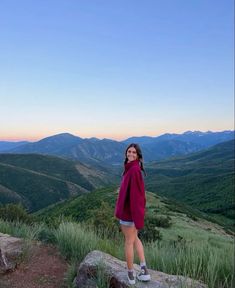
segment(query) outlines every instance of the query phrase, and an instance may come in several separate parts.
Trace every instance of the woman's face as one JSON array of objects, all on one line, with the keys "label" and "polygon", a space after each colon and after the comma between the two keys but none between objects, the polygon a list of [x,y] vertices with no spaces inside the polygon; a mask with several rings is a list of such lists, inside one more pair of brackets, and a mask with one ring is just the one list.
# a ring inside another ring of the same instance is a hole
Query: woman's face
[{"label": "woman's face", "polygon": [[134,147],[130,147],[127,151],[126,155],[128,159],[128,162],[133,161],[139,158],[138,157],[135,147],[134,149]]}]

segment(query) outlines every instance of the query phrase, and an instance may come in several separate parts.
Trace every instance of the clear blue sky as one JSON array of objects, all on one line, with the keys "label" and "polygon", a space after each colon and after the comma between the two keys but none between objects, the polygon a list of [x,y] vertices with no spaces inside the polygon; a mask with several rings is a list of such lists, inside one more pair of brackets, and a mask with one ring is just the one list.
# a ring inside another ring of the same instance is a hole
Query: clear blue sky
[{"label": "clear blue sky", "polygon": [[155,136],[165,133],[181,133],[187,130],[218,131],[233,129],[233,78],[234,74],[233,69],[233,0],[207,0],[124,0],[107,0],[103,1],[87,0],[58,0],[54,1],[46,0],[34,1],[0,0],[0,124],[0,140],[35,140],[59,133],[68,132],[81,137],[109,138],[119,140],[132,136],[150,135]]}]

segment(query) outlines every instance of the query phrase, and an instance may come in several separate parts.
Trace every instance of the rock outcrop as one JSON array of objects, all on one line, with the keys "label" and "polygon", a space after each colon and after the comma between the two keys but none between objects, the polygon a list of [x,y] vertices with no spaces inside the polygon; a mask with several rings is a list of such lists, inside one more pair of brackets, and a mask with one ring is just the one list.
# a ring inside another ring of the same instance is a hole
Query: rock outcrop
[{"label": "rock outcrop", "polygon": [[[126,262],[120,260],[110,255],[97,250],[94,250],[88,254],[80,264],[78,268],[77,275],[74,281],[77,288],[98,288],[97,282],[99,278],[106,279],[107,283],[105,286],[112,288],[124,288],[132,286],[128,282],[127,277],[127,273]],[[147,282],[141,282],[137,280],[136,281],[135,287],[150,288],[190,288],[205,288],[208,286],[201,282],[192,279],[177,275],[171,275],[161,272],[149,269],[148,269],[151,276],[151,281]],[[134,268],[137,273],[140,272],[140,267],[134,263]]]},{"label": "rock outcrop", "polygon": [[4,234],[0,233],[0,273],[3,273],[14,270],[18,262],[19,258],[23,251],[23,240],[19,238],[13,237],[7,234]]}]

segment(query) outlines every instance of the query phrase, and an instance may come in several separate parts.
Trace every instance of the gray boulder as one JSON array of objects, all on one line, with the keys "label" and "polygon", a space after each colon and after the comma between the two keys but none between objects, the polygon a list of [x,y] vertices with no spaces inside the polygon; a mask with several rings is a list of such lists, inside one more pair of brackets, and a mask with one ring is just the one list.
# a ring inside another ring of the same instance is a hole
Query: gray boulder
[{"label": "gray boulder", "polygon": [[[106,253],[96,250],[94,250],[87,254],[83,261],[79,265],[76,278],[74,279],[74,283],[77,288],[97,288],[101,285],[96,282],[103,280],[103,284],[106,280],[104,287],[117,288],[124,288],[132,286],[128,282],[127,277],[127,273],[126,262],[120,260]],[[171,275],[161,272],[149,269],[148,269],[151,276],[151,281],[147,282],[141,282],[137,280],[136,281],[135,287],[150,288],[191,288],[207,288],[207,286],[201,282],[185,277],[177,275]],[[134,263],[134,268],[137,273],[140,272],[140,267]]]},{"label": "gray boulder", "polygon": [[20,255],[22,254],[23,250],[23,240],[15,237],[11,237],[10,235],[6,234],[0,233],[0,273],[4,273],[9,271],[13,271],[17,265],[19,261]]}]

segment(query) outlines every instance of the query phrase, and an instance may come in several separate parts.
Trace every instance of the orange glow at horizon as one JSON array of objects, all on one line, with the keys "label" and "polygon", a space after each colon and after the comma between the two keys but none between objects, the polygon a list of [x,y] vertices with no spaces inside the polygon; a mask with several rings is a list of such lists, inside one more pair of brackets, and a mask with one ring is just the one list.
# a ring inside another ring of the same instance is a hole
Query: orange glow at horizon
[{"label": "orange glow at horizon", "polygon": [[[27,135],[16,136],[4,135],[6,136],[0,135],[0,141],[4,141],[15,142],[24,141],[35,142],[48,137],[59,134],[63,133],[67,133],[83,138],[89,138],[94,137],[100,139],[104,139],[104,138],[113,140],[120,141],[124,140],[130,137],[150,136],[154,137],[159,136],[155,134],[157,133],[153,133],[153,135],[146,134],[142,133],[141,135],[137,135],[125,134],[127,135],[122,134],[110,135],[109,133],[105,134],[89,135],[82,133],[78,135],[77,133],[71,132],[57,132],[55,133],[47,134],[35,136]],[[163,131],[162,135],[164,133]]]},{"label": "orange glow at horizon", "polygon": [[[116,133],[115,135],[111,135],[111,133],[93,133],[95,134],[87,133],[79,133],[75,131],[52,131],[35,135],[32,135],[32,133],[23,133],[19,136],[15,134],[11,135],[4,133],[6,135],[0,134],[0,141],[4,141],[15,142],[23,141],[36,142],[45,138],[64,133],[68,133],[82,138],[88,138],[95,137],[101,140],[105,138],[108,139],[119,141],[121,141],[131,137],[140,137],[142,136],[157,137],[166,133],[170,133],[171,134],[175,133],[177,134],[181,134],[189,130],[194,131],[194,129],[188,129],[180,130],[175,129],[175,131],[167,131],[165,130],[159,131],[159,128],[158,131],[153,132],[149,130],[144,132],[145,131],[140,131],[140,133],[136,133],[132,131],[134,133],[124,133],[127,131],[123,131],[123,133]],[[222,129],[210,129],[206,130],[198,129],[199,131],[204,132],[208,131],[209,130],[213,132],[221,132],[225,130],[229,130],[234,131],[234,130],[233,126],[232,128]]]}]

